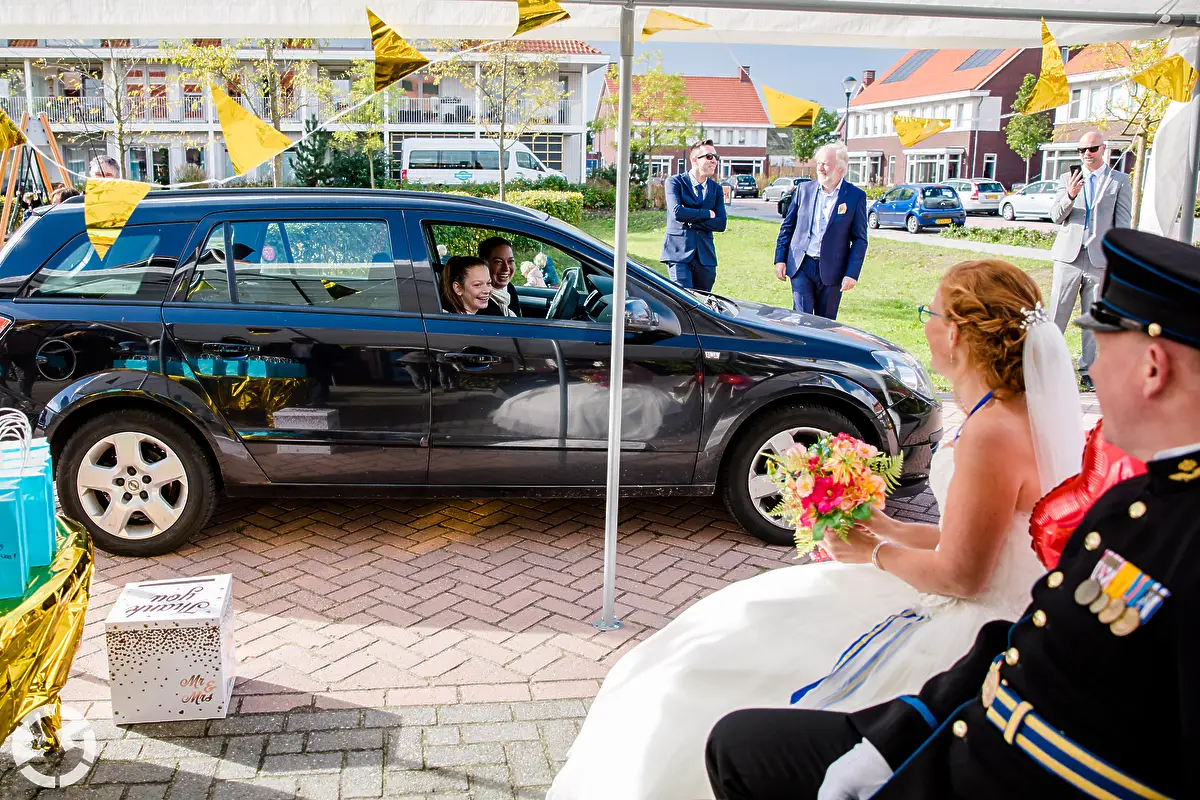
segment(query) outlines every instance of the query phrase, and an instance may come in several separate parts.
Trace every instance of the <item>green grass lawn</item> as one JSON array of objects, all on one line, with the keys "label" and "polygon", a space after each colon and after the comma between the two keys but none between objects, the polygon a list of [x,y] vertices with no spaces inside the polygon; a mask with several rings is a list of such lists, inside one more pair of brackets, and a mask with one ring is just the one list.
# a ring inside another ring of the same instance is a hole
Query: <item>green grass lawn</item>
[{"label": "green grass lawn", "polygon": [[[843,297],[838,320],[888,339],[919,357],[928,367],[929,353],[915,307],[931,302],[942,274],[955,263],[988,255],[913,243],[876,239],[871,242],[858,286]],[[791,308],[790,283],[776,280],[773,265],[775,244],[780,224],[745,218],[729,217],[727,231],[715,236],[719,265],[714,291],[731,297]],[[665,231],[665,212],[640,211],[631,214],[629,248],[631,257],[665,275],[665,266],[658,261]],[[1052,271],[1049,262],[1017,258],[1008,260],[1034,277],[1042,289],[1044,304],[1049,305]],[[581,227],[594,236],[612,244],[614,238],[614,216],[586,216]],[[1077,359],[1081,347],[1078,329],[1070,328],[1067,336],[1068,346]],[[939,388],[946,389],[949,385],[939,376],[933,376]]]}]

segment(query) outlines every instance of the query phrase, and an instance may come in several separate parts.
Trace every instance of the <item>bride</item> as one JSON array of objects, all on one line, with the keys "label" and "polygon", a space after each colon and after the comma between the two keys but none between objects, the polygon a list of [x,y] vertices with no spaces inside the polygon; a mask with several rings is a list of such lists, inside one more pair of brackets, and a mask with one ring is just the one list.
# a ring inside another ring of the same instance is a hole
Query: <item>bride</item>
[{"label": "bride", "polygon": [[773,570],[731,585],[703,599],[623,657],[609,673],[546,800],[696,800],[713,797],[703,762],[708,731],[724,714],[739,708],[796,706],[850,711],[918,690],[928,677],[951,666],[969,647],[982,624],[994,618],[1015,618],[1028,603],[1030,586],[1044,572],[1031,547],[1029,515],[1040,495],[1079,470],[1084,436],[1073,368],[1062,336],[1041,311],[1039,288],[1030,276],[1004,261],[983,260],[959,263],[944,275],[931,308],[921,308],[934,369],[950,380],[957,405],[971,413],[953,442],[944,441],[932,460],[930,483],[942,513],[940,525],[899,522],[877,513],[845,541],[835,536],[821,545],[835,561]]}]

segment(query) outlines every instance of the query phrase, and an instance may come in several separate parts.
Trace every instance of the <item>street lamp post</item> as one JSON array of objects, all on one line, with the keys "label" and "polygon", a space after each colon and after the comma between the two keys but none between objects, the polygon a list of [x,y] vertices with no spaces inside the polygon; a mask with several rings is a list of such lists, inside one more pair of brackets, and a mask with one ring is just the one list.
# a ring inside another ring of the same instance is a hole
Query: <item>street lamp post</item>
[{"label": "street lamp post", "polygon": [[850,123],[849,117],[850,111],[850,102],[854,91],[857,85],[857,80],[852,76],[847,76],[842,83],[846,98],[845,114],[843,128],[843,143],[848,147],[848,143]]}]

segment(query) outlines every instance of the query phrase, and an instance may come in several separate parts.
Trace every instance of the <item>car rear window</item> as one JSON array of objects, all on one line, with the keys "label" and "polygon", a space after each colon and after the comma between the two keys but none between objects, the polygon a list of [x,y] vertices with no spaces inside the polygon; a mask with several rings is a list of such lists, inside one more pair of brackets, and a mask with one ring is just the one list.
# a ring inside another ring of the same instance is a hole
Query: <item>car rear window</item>
[{"label": "car rear window", "polygon": [[952,199],[956,199],[956,193],[951,187],[927,187],[922,190],[922,196],[927,199],[945,198]]},{"label": "car rear window", "polygon": [[126,226],[103,258],[99,257],[85,231],[79,233],[42,265],[30,280],[24,295],[30,298],[71,298],[75,299],[161,301],[193,225],[189,223]]},{"label": "car rear window", "polygon": [[989,192],[1003,192],[1004,190],[1001,184],[997,182],[981,182],[977,185],[980,191]]}]

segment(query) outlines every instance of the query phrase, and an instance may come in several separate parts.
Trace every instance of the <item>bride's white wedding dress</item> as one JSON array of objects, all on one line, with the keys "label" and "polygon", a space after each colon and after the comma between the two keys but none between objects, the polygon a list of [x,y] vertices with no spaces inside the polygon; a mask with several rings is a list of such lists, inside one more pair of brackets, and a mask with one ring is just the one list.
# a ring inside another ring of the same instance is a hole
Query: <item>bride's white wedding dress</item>
[{"label": "bride's white wedding dress", "polygon": [[[608,675],[546,800],[694,800],[713,797],[705,771],[704,748],[710,729],[725,713],[745,707],[787,707],[794,693],[819,681],[795,704],[799,707],[849,711],[918,691],[929,677],[948,668],[968,650],[982,624],[997,618],[1015,619],[1028,604],[1032,584],[1045,571],[1031,548],[1028,513],[1016,513],[986,592],[970,601],[921,593],[896,577],[871,566],[824,563],[777,569],[733,584],[701,600],[622,658]],[[953,469],[953,447],[944,447],[934,455],[929,484],[943,509]]]}]

